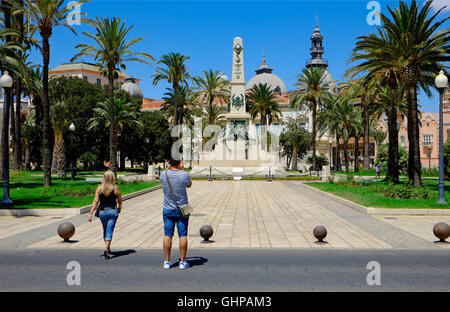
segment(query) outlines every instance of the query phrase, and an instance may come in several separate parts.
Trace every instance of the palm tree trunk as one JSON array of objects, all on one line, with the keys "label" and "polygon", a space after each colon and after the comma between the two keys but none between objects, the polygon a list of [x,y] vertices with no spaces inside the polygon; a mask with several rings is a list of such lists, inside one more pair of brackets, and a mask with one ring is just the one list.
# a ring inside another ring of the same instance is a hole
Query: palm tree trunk
[{"label": "palm tree trunk", "polygon": [[53,153],[52,170],[55,174],[56,173],[59,178],[64,178],[66,175],[66,163],[65,144],[61,134],[55,136],[55,142],[53,150]]},{"label": "palm tree trunk", "polygon": [[209,123],[210,125],[214,124],[213,115],[212,117],[213,111],[213,102],[214,98],[211,96],[210,95],[209,102]]},{"label": "palm tree trunk", "polygon": [[344,150],[344,161],[346,168],[346,172],[349,172],[349,168],[348,153],[348,139],[344,138],[343,146]]},{"label": "palm tree trunk", "polygon": [[297,161],[298,163],[297,154],[297,146],[293,146],[291,161],[291,170],[295,170],[296,172],[297,168]]},{"label": "palm tree trunk", "polygon": [[[172,86],[173,87],[175,100],[174,104],[174,108],[173,125],[175,126],[179,124],[179,117],[178,92],[178,83],[174,82]],[[172,138],[175,140],[176,140],[176,138]]]},{"label": "palm tree trunk", "polygon": [[336,131],[336,151],[335,164],[336,168],[335,171],[342,171],[342,168],[340,158],[340,137]]},{"label": "palm tree trunk", "polygon": [[21,103],[22,83],[22,79],[18,76],[16,86],[16,99],[15,122],[15,133],[16,137],[14,143],[14,152],[13,171],[21,171],[22,160],[21,129]]},{"label": "palm tree trunk", "polygon": [[417,104],[417,94],[416,85],[409,85],[407,88],[406,94],[408,106],[408,138],[409,142],[408,169],[408,173],[409,179],[413,184],[415,186],[422,186],[421,177],[420,147],[419,142],[420,135],[419,132],[419,122]]},{"label": "palm tree trunk", "polygon": [[43,118],[43,156],[44,178],[44,186],[48,187],[51,186],[51,161],[50,138],[50,131],[51,127],[50,122],[50,114],[48,90],[48,76],[50,56],[49,37],[43,36],[42,50],[43,58],[43,94],[42,98]]},{"label": "palm tree trunk", "polygon": [[109,93],[110,114],[109,137],[109,143],[110,165],[110,169],[116,176],[117,170],[117,162],[116,153],[115,140],[116,142],[115,135],[115,129],[114,125],[115,121],[114,104],[114,66],[110,65],[108,69]]},{"label": "palm tree trunk", "polygon": [[355,136],[355,157],[354,168],[354,172],[358,172],[359,170],[359,137],[357,136]]},{"label": "palm tree trunk", "polygon": [[370,164],[369,145],[370,133],[370,124],[369,109],[368,104],[366,101],[364,107],[363,105],[364,113],[363,111],[364,117],[364,139],[363,146],[364,144],[363,151],[364,155],[362,156],[364,157],[363,164],[363,170],[369,170]]},{"label": "palm tree trunk", "polygon": [[317,123],[316,125],[317,119],[316,121],[317,110],[316,103],[313,103],[312,112],[312,124],[313,122],[312,129],[312,141],[313,153],[312,158],[313,156],[312,162],[313,170],[317,170],[316,153],[316,147],[317,127]]},{"label": "palm tree trunk", "polygon": [[390,89],[390,106],[388,114],[388,129],[389,139],[388,162],[388,166],[386,175],[386,179],[392,182],[397,183],[399,182],[398,157],[398,142],[397,119],[396,94],[396,88],[391,86]]},{"label": "palm tree trunk", "polygon": [[26,143],[25,146],[25,170],[30,171],[31,169],[31,165],[30,148],[29,143]]}]

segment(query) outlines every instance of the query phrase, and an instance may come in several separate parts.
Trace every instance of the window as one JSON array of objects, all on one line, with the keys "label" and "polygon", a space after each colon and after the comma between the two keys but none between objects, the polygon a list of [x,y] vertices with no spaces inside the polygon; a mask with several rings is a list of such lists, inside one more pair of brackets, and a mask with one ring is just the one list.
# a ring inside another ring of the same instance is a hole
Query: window
[{"label": "window", "polygon": [[101,79],[97,79],[97,85],[101,85]]},{"label": "window", "polygon": [[83,76],[83,79],[84,81],[88,81],[88,78],[85,76]]},{"label": "window", "polygon": [[400,138],[400,143],[401,147],[405,147],[406,145],[406,139],[405,135],[401,135]]},{"label": "window", "polygon": [[424,134],[423,137],[423,145],[425,146],[429,146],[433,145],[433,135],[431,134]]}]

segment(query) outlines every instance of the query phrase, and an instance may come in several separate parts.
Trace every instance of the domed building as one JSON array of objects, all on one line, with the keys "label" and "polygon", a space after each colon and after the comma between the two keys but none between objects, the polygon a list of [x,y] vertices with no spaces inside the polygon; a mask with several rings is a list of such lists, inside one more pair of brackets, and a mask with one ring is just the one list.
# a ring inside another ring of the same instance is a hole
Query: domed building
[{"label": "domed building", "polygon": [[250,79],[246,86],[246,90],[252,89],[255,86],[259,84],[267,84],[270,88],[272,90],[281,95],[286,93],[287,89],[283,81],[276,75],[272,74],[273,68],[267,66],[265,56],[263,56],[262,64],[259,68],[255,70],[256,76]]},{"label": "domed building", "polygon": [[137,97],[143,99],[143,93],[140,88],[135,82],[135,79],[133,78],[126,78],[125,81],[126,82],[122,84],[121,89],[127,92],[132,96]]}]

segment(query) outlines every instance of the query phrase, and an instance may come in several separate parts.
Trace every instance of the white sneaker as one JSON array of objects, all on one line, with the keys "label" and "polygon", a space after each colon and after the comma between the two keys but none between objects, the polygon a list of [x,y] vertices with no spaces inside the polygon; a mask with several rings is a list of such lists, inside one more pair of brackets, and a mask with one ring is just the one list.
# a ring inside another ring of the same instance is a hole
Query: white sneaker
[{"label": "white sneaker", "polygon": [[189,268],[190,266],[188,262],[180,262],[179,265],[179,267],[181,270]]},{"label": "white sneaker", "polygon": [[171,262],[169,261],[165,261],[164,264],[164,269],[170,269],[171,265]]}]

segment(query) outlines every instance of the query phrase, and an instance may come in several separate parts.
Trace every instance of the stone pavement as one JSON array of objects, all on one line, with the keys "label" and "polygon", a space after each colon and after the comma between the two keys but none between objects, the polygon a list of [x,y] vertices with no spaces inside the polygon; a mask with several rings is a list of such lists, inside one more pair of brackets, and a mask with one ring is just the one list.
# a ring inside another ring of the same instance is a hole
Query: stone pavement
[{"label": "stone pavement", "polygon": [[[189,232],[189,248],[317,248],[367,249],[396,248],[414,249],[419,248],[449,248],[449,245],[434,244],[435,239],[432,232],[432,226],[439,221],[450,223],[450,217],[406,217],[396,216],[396,220],[386,217],[372,217],[312,192],[303,187],[301,182],[231,181],[193,181],[193,186],[188,191],[189,198],[195,210],[190,219]],[[21,218],[7,217],[0,218],[0,247],[21,245],[25,247],[40,248],[103,248],[101,223],[96,217],[92,223],[87,222],[87,214],[71,218],[67,217],[56,220],[49,217],[25,217]],[[162,213],[162,190],[158,190],[124,202],[123,210],[117,222],[112,245],[114,249],[143,248],[161,248],[163,235]],[[55,229],[64,220],[72,222],[76,225],[76,234],[72,237],[73,243],[62,243]],[[203,244],[198,231],[203,224],[209,224],[214,228],[213,243]],[[311,230],[318,225],[323,225],[328,229],[327,244],[317,244]],[[175,233],[174,242],[175,249],[178,243]]]}]

